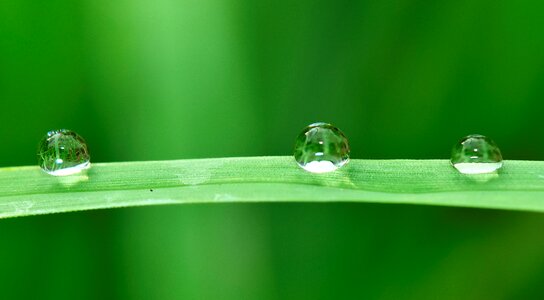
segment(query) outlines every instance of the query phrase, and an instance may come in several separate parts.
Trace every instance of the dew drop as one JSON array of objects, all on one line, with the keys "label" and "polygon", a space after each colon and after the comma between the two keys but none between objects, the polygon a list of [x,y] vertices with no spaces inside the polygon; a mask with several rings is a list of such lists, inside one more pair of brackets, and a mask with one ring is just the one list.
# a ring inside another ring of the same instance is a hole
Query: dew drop
[{"label": "dew drop", "polygon": [[65,176],[78,173],[90,167],[90,158],[87,145],[82,137],[73,131],[64,129],[49,131],[39,144],[38,149],[38,163],[42,170],[51,175],[58,176]]},{"label": "dew drop", "polygon": [[454,147],[452,151],[451,163],[458,171],[464,174],[481,174],[494,172],[502,167],[503,163],[501,152],[495,142],[489,138],[482,135],[470,135],[460,140]]},{"label": "dew drop", "polygon": [[299,166],[308,171],[314,173],[324,173],[334,171],[346,164],[349,160],[349,154],[350,150],[347,138],[339,129],[330,124],[324,123],[315,123],[306,127],[297,138],[295,144],[294,157]]}]

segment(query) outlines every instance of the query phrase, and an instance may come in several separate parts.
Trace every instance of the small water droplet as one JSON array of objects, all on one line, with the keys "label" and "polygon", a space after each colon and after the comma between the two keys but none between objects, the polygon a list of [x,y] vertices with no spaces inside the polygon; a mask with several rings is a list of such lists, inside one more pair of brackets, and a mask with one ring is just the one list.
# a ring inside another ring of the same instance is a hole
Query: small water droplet
[{"label": "small water droplet", "polygon": [[90,167],[90,158],[86,143],[83,138],[73,131],[64,129],[49,131],[46,136],[40,141],[38,149],[38,162],[40,167],[47,173],[56,176],[64,176],[78,173]]},{"label": "small water droplet", "polygon": [[334,171],[346,164],[349,160],[349,154],[350,150],[347,138],[339,129],[330,124],[324,123],[315,123],[306,127],[297,138],[295,144],[294,157],[299,166],[308,171],[314,173],[324,173]]},{"label": "small water droplet", "polygon": [[489,138],[482,135],[470,135],[460,140],[454,147],[452,151],[451,163],[458,171],[464,174],[481,174],[494,172],[502,167],[503,163],[501,152],[495,142]]}]

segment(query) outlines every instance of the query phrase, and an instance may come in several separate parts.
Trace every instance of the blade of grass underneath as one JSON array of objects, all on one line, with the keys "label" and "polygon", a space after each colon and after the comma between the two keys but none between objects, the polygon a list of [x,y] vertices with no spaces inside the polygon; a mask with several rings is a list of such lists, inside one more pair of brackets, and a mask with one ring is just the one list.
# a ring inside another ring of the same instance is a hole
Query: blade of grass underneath
[{"label": "blade of grass underneath", "polygon": [[499,173],[483,175],[464,175],[459,173],[445,160],[354,160],[338,171],[326,174],[312,174],[304,171],[297,166],[291,157],[248,157],[244,158],[228,158],[112,163],[96,163],[87,173],[64,177],[54,177],[46,174],[37,167],[0,168],[0,218],[96,209],[163,204],[241,202],[364,202],[455,206],[544,212],[544,161],[506,161]]}]

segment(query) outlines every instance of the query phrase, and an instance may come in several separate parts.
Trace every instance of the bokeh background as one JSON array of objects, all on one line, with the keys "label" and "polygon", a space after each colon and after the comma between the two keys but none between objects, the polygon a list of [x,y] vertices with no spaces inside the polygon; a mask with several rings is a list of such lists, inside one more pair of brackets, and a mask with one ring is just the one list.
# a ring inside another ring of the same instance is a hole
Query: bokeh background
[{"label": "bokeh background", "polygon": [[[480,133],[492,137],[500,146],[506,159],[544,160],[544,138],[541,133],[544,89],[544,5],[538,0],[503,1],[479,0],[441,1],[393,0],[334,1],[316,0],[287,1],[127,0],[112,1],[98,0],[0,0],[0,166],[35,165],[37,143],[49,129],[73,128],[88,140],[94,162],[272,155],[291,155],[294,138],[305,125],[317,121],[332,122],[349,136],[354,158],[448,158],[451,146],[465,134]],[[470,209],[349,203],[343,204],[228,204],[145,207],[0,220],[0,288],[3,299],[485,299],[541,299],[544,294],[544,214]]]}]

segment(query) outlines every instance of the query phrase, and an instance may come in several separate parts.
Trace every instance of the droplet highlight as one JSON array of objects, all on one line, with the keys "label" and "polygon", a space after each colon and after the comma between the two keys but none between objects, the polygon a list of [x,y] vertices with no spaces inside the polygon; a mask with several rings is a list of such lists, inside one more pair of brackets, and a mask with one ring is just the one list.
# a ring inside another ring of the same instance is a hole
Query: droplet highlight
[{"label": "droplet highlight", "polygon": [[48,132],[38,145],[38,163],[42,170],[51,175],[58,176],[65,176],[78,173],[90,167],[90,157],[87,145],[84,139],[74,131],[63,129]]},{"label": "droplet highlight", "polygon": [[460,140],[454,147],[452,151],[451,164],[460,172],[464,174],[482,174],[495,172],[503,166],[503,159],[499,148],[493,140],[483,135],[470,135]]},{"label": "droplet highlight", "polygon": [[300,133],[295,142],[294,156],[297,163],[300,167],[309,172],[316,173],[325,173],[334,171],[343,166],[349,162],[349,154],[350,150],[348,140],[344,134],[336,127],[330,124],[320,122],[309,125]]}]

